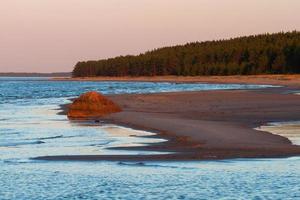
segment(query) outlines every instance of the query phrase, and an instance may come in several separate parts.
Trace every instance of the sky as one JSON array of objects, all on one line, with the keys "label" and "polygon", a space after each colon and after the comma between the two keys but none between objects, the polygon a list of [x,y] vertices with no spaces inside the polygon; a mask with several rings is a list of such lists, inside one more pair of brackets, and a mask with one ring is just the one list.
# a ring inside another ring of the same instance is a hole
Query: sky
[{"label": "sky", "polygon": [[0,0],[0,72],[70,72],[78,61],[95,60],[129,54],[135,55],[155,48],[192,42],[226,38],[270,32],[300,30],[300,0],[295,0]]}]

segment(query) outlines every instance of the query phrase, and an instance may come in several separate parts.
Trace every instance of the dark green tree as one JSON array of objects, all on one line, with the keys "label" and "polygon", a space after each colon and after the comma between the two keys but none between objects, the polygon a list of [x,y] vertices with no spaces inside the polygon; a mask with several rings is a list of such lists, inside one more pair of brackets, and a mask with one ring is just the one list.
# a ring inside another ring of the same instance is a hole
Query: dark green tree
[{"label": "dark green tree", "polygon": [[129,55],[95,61],[90,61],[78,62],[75,66],[73,72],[73,77],[110,76],[145,76],[168,75],[182,75],[186,76],[205,75],[234,75],[241,74],[245,75],[250,74],[290,73],[300,73],[300,32],[295,31],[283,33],[266,34],[242,37],[226,40],[211,41],[190,43],[171,47],[166,47],[147,52],[136,56]]}]

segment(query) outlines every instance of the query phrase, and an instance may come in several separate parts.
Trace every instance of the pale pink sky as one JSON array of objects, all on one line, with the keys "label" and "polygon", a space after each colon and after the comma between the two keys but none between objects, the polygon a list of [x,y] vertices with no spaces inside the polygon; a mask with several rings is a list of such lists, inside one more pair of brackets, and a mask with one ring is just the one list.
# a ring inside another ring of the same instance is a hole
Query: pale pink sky
[{"label": "pale pink sky", "polygon": [[98,59],[128,54],[137,54],[154,48],[178,44],[183,44],[187,42],[226,38],[259,33],[295,30],[300,30],[300,0],[0,0],[0,72],[6,72],[10,71],[17,72],[46,72],[71,71],[76,62],[82,60]]}]

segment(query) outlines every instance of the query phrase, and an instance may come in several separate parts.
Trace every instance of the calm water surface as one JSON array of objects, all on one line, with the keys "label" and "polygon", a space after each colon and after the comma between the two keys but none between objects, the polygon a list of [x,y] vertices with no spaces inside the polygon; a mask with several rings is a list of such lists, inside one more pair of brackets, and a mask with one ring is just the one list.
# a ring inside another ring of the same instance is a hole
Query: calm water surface
[{"label": "calm water surface", "polygon": [[77,96],[86,91],[95,90],[107,94],[134,93],[142,93],[228,89],[251,89],[269,87],[265,85],[213,84],[190,84],[118,82],[60,82],[46,81],[40,78],[0,78],[0,199],[122,199],[300,199],[300,157],[284,159],[245,159],[217,161],[185,162],[147,162],[143,163],[125,162],[60,162],[34,161],[29,158],[40,156],[50,155],[133,154],[158,154],[164,152],[130,151],[109,150],[107,147],[145,145],[145,143],[160,142],[165,140],[143,137],[153,133],[123,128],[113,125],[100,126],[92,123],[70,123],[65,116],[57,115],[58,105],[69,102],[69,99]]}]

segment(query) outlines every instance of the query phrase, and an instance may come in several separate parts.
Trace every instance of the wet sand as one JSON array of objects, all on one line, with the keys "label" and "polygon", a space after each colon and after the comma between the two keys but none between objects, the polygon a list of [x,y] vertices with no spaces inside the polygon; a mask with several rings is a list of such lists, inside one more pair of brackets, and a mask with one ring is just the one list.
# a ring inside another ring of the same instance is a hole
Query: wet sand
[{"label": "wet sand", "polygon": [[118,95],[108,96],[123,108],[123,112],[113,114],[101,119],[107,122],[143,130],[153,131],[158,133],[157,137],[167,138],[170,142],[160,143],[146,147],[123,147],[126,149],[139,148],[143,150],[168,151],[178,153],[163,155],[144,155],[132,156],[116,155],[112,156],[108,155],[90,156],[62,156],[42,157],[37,159],[50,160],[78,160],[87,161],[102,160],[133,161],[156,160],[202,160],[236,158],[258,158],[300,156],[300,146],[293,145],[287,138],[267,132],[260,131],[253,129],[270,122],[285,121],[299,121],[300,117],[300,96],[293,94],[293,90],[299,90],[298,85],[289,83],[287,87],[252,90],[208,91],[194,92],[181,92],[149,94],[136,94]]}]

